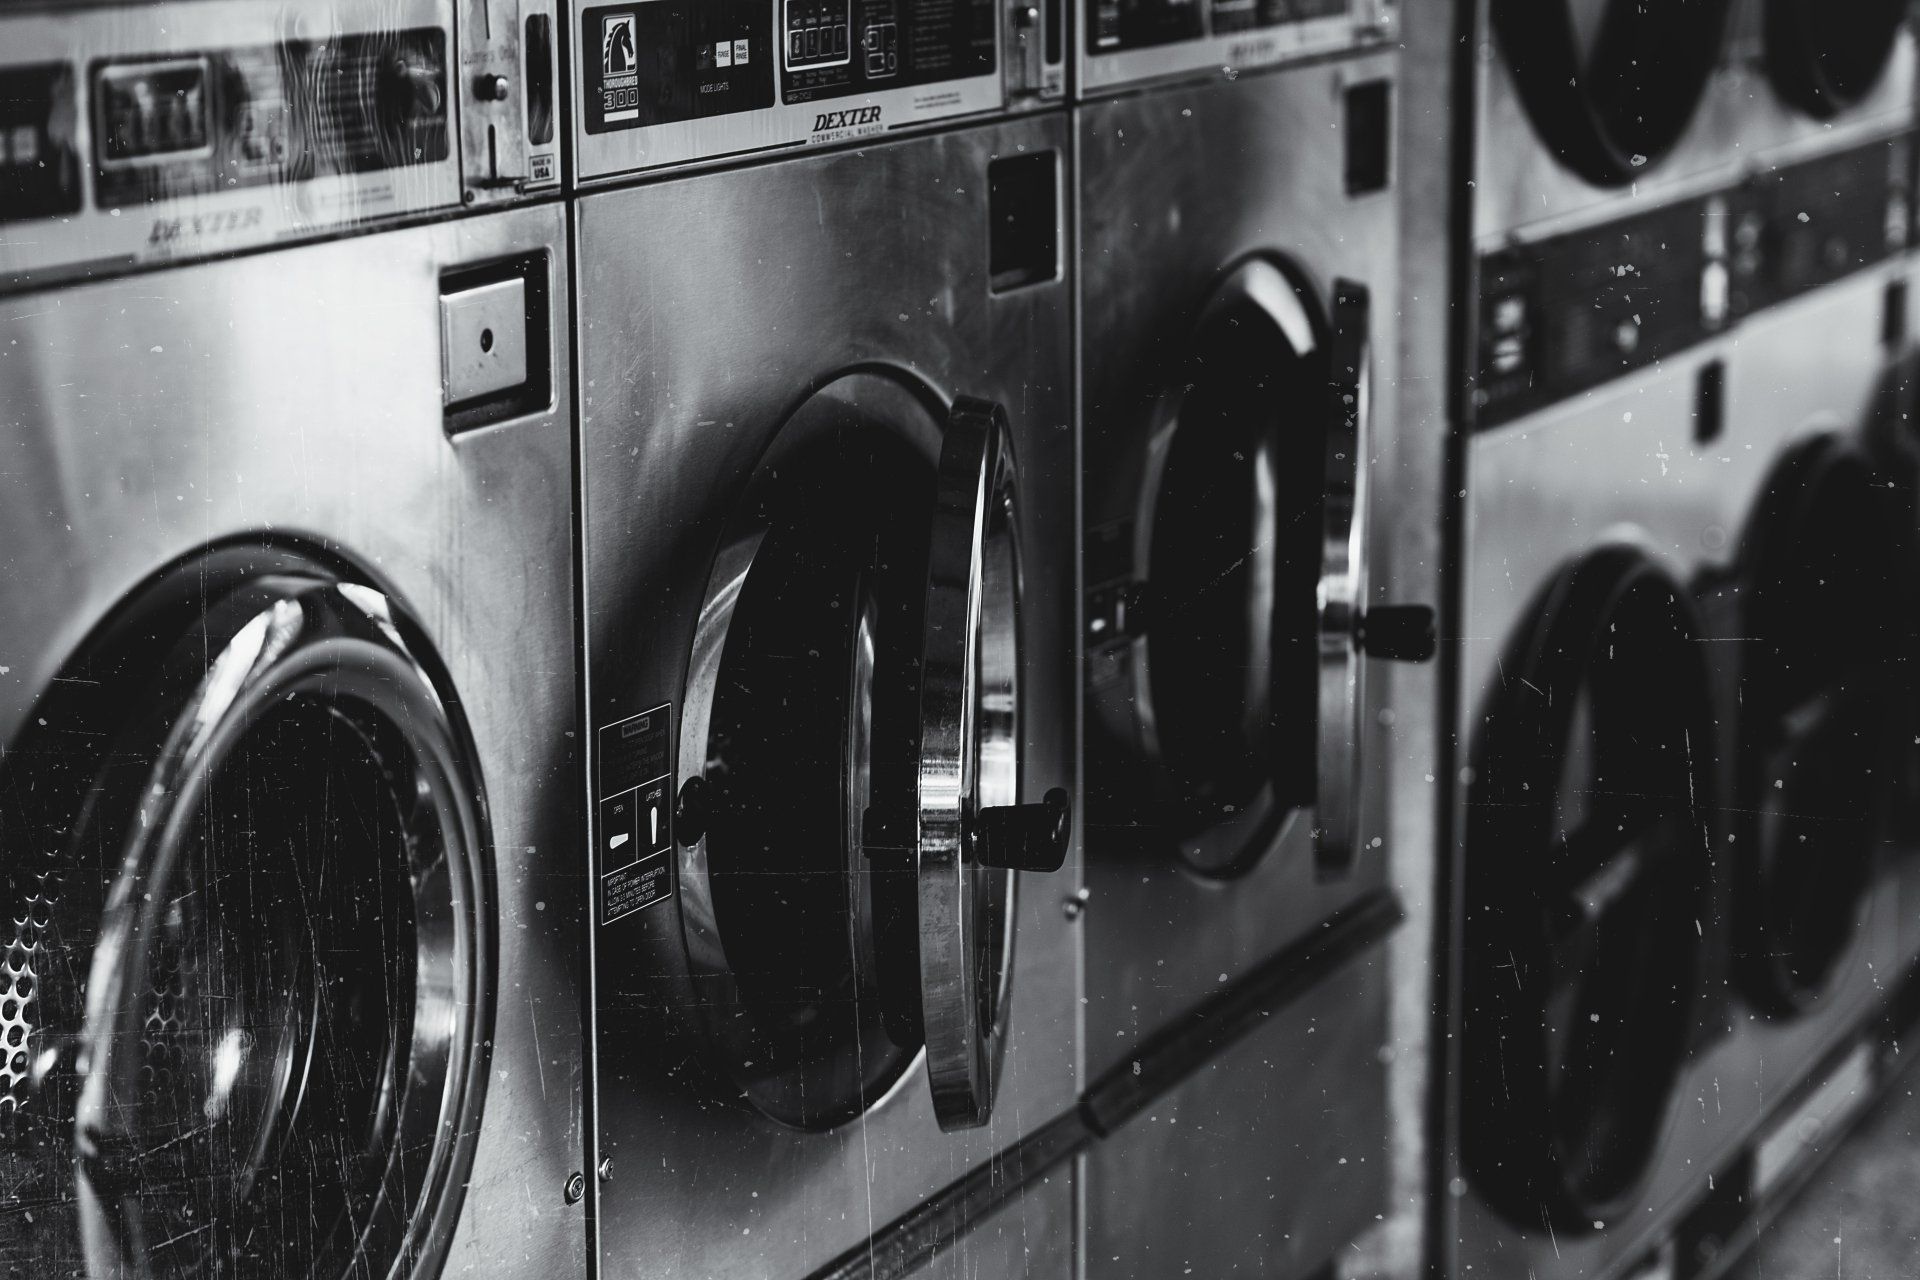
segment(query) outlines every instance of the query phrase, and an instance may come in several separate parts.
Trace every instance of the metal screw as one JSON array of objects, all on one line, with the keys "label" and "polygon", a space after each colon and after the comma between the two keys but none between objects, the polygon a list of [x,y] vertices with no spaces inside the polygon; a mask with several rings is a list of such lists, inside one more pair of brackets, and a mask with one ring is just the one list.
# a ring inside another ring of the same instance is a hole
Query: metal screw
[{"label": "metal screw", "polygon": [[1068,921],[1077,921],[1085,912],[1090,895],[1090,889],[1082,887],[1073,895],[1064,900],[1062,906],[1063,914]]},{"label": "metal screw", "polygon": [[579,1203],[584,1196],[586,1188],[586,1180],[583,1174],[577,1171],[569,1175],[564,1186],[563,1193],[566,1204],[571,1205]]},{"label": "metal screw", "polygon": [[611,1182],[613,1175],[613,1159],[609,1156],[603,1158],[599,1164],[597,1170],[599,1180],[603,1183]]}]

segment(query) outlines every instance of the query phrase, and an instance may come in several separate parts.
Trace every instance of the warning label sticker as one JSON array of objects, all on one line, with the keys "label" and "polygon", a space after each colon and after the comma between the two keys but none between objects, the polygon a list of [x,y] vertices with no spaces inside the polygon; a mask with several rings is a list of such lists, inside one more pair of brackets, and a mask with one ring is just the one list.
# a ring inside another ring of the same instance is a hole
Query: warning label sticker
[{"label": "warning label sticker", "polygon": [[670,897],[673,892],[671,816],[671,780],[668,774],[668,735],[671,718],[670,703],[599,728],[597,735],[597,773],[599,783],[595,835],[599,890],[599,921],[603,926]]}]

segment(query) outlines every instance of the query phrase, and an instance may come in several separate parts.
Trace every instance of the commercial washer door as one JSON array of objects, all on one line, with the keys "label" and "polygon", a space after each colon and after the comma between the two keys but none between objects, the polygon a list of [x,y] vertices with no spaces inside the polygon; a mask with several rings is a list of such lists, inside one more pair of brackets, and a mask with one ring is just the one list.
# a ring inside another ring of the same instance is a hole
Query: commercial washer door
[{"label": "commercial washer door", "polygon": [[[467,737],[440,692],[414,626],[382,594],[282,556],[226,551],[171,573],[64,673],[8,756],[1,784],[9,940],[1,970],[0,1166],[11,1194],[44,1213],[27,1251],[54,1269],[138,1277],[410,1275],[435,1272],[457,1216],[484,1089],[493,959],[483,810]],[[235,571],[250,555],[283,571]]]},{"label": "commercial washer door", "polygon": [[1749,997],[1774,1014],[1798,1013],[1819,999],[1848,955],[1877,860],[1879,810],[1893,782],[1886,735],[1893,709],[1887,691],[1903,688],[1901,641],[1906,629],[1903,499],[1883,482],[1865,451],[1849,439],[1827,432],[1804,441],[1781,460],[1768,480],[1743,543],[1742,648],[1738,806],[1744,826],[1736,868],[1738,958]]},{"label": "commercial washer door", "polygon": [[1197,875],[1219,879],[1244,872],[1267,850],[1286,815],[1312,808],[1316,851],[1323,870],[1350,863],[1357,799],[1363,697],[1361,647],[1385,656],[1422,657],[1431,649],[1431,614],[1424,610],[1365,610],[1363,465],[1368,409],[1368,293],[1360,284],[1336,281],[1330,325],[1319,321],[1310,296],[1278,263],[1256,256],[1231,269],[1201,311],[1186,357],[1155,409],[1136,520],[1131,596],[1123,623],[1132,647],[1132,694],[1117,733],[1136,742],[1150,772],[1157,807],[1182,862]]},{"label": "commercial washer door", "polygon": [[1065,856],[1069,807],[1064,791],[1020,804],[1020,587],[1015,472],[1005,416],[998,406],[962,398],[948,409],[892,373],[860,372],[829,382],[791,416],[759,470],[716,559],[692,654],[681,747],[682,913],[689,954],[703,988],[704,1034],[727,1078],[753,1108],[795,1128],[830,1129],[878,1103],[922,1050],[938,1119],[948,1128],[983,1124],[991,1109],[1001,1052],[1011,955],[1014,870],[1056,870]]},{"label": "commercial washer door", "polygon": [[1830,119],[1862,101],[1879,81],[1892,57],[1900,28],[1910,7],[1906,0],[1852,0],[1844,4],[1821,3],[1817,0],[1767,0],[1765,15],[1765,54],[1768,73],[1782,99],[1818,119]]},{"label": "commercial washer door", "polygon": [[1464,860],[1462,1145],[1467,1166],[1485,1198],[1519,1225],[1588,1234],[1632,1200],[1651,1168],[1673,1085],[1689,1049],[1711,892],[1709,817],[1716,812],[1712,713],[1695,609],[1677,584],[1637,550],[1617,545],[1592,553],[1554,581],[1510,651],[1476,737],[1466,811]]},{"label": "commercial washer door", "polygon": [[1491,19],[1506,64],[1538,136],[1563,163],[1595,185],[1622,185],[1646,174],[1681,139],[1719,62],[1730,0],[1492,0]]}]

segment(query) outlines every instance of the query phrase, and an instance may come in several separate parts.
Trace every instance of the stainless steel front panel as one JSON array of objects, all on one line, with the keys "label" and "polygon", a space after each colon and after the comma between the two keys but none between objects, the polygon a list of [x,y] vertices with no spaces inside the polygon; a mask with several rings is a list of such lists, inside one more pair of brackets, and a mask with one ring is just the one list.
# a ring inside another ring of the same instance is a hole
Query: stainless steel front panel
[{"label": "stainless steel front panel", "polygon": [[[1279,255],[1325,305],[1335,276],[1364,282],[1381,301],[1397,290],[1397,192],[1347,196],[1337,135],[1343,88],[1395,75],[1396,58],[1382,54],[1082,107],[1077,113],[1081,284],[1081,409],[1085,522],[1089,529],[1134,517],[1146,479],[1151,377],[1188,342],[1196,313],[1233,264],[1253,253]],[[1388,983],[1383,952],[1357,959],[1314,995],[1287,1009],[1088,1155],[1089,1275],[1298,1274],[1324,1262],[1383,1213],[1388,1160],[1384,1056]],[[1252,869],[1226,882],[1205,882],[1180,867],[1171,849],[1122,851],[1115,815],[1094,815],[1087,834],[1087,1047],[1091,1072],[1125,1065],[1131,1047],[1388,877],[1389,857],[1427,857],[1432,819],[1389,820],[1388,799],[1407,751],[1386,711],[1417,685],[1383,672],[1368,686],[1356,869],[1344,880],[1316,882],[1309,812],[1292,813]],[[1372,506],[1366,528],[1374,603],[1432,590],[1408,549],[1421,545],[1432,498]],[[1376,390],[1367,476],[1376,493],[1417,494],[1430,485],[1429,450],[1400,436],[1390,396]],[[1391,307],[1375,302],[1372,373],[1375,389],[1393,387],[1398,353]],[[1101,698],[1105,675],[1092,670],[1088,706]],[[1089,796],[1101,787],[1089,748]],[[1403,837],[1420,848],[1388,848]]]},{"label": "stainless steel front panel", "polygon": [[[1041,117],[582,198],[575,233],[580,272],[580,406],[589,723],[596,729],[670,702],[677,730],[709,569],[756,465],[809,392],[838,373],[875,365],[913,375],[946,400],[964,394],[1002,402],[1012,422],[1021,554],[1023,795],[1075,784],[1074,495],[1068,273],[996,294],[988,288],[986,165],[995,157],[1052,153],[1066,174],[1066,121]],[[984,1129],[942,1133],[918,1062],[867,1112],[824,1133],[783,1128],[743,1106],[722,1101],[721,1071],[696,1044],[670,1043],[644,1030],[659,992],[683,1011],[692,935],[678,894],[595,929],[597,1158],[612,1160],[612,1179],[597,1186],[598,1257],[603,1275],[805,1276],[1074,1102],[1080,1078],[1077,929],[1061,908],[1079,882],[1077,851],[1058,874],[1020,877],[1005,1065],[997,1105]],[[1027,1264],[1064,1278],[1072,1260],[1048,1243]],[[683,756],[669,767],[674,784],[704,763]],[[1000,1234],[1016,1219],[1012,1208],[981,1228]]]},{"label": "stainless steel front panel", "polygon": [[[549,206],[16,298],[0,321],[0,414],[0,744],[13,740],[32,704],[85,635],[157,569],[214,541],[244,534],[310,542],[347,559],[421,620],[474,734],[493,835],[499,980],[490,1069],[476,1158],[445,1274],[555,1276],[585,1273],[583,1209],[566,1205],[562,1187],[583,1162],[577,770],[571,582],[569,395],[562,375],[548,404],[510,422],[450,439],[443,431],[439,307],[441,270],[544,250],[557,314],[564,315],[568,275],[561,209]],[[569,368],[565,329],[549,334],[552,368]]]},{"label": "stainless steel front panel", "polygon": [[[1785,447],[1820,430],[1854,431],[1864,420],[1886,358],[1881,335],[1884,287],[1909,269],[1895,261],[1751,319],[1730,334],[1586,396],[1471,439],[1467,453],[1460,704],[1456,726],[1464,764],[1491,695],[1505,679],[1499,658],[1543,588],[1560,570],[1597,545],[1621,541],[1643,549],[1682,584],[1731,566],[1763,482]],[[1731,1174],[1728,1163],[1846,1030],[1863,1018],[1888,989],[1895,966],[1890,894],[1880,893],[1862,904],[1856,942],[1814,1011],[1797,1019],[1771,1019],[1742,1000],[1722,961],[1710,961],[1694,1049],[1667,1108],[1651,1176],[1634,1202],[1602,1231],[1579,1236],[1514,1225],[1469,1192],[1458,1201],[1454,1274],[1621,1275],[1671,1230],[1678,1216]],[[1706,445],[1694,440],[1695,385],[1699,368],[1716,359],[1726,364],[1725,434]],[[1714,918],[1703,922],[1710,938],[1727,925],[1731,907],[1723,892]]]}]

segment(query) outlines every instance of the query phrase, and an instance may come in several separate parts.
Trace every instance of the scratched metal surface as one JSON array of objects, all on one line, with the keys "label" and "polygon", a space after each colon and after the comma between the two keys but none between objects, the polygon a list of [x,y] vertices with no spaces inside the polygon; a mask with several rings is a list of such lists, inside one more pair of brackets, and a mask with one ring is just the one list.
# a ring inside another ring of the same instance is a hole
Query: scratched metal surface
[{"label": "scratched metal surface", "polygon": [[[551,403],[519,420],[452,440],[442,430],[438,296],[442,268],[539,250],[549,254],[558,314],[566,314],[566,249],[560,208],[549,206],[6,300],[0,321],[0,743],[13,742],[51,679],[85,635],[159,567],[227,535],[262,535],[324,547],[418,618],[474,737],[493,839],[490,914],[498,957],[491,1055],[469,1182],[446,1255],[447,1275],[577,1275],[585,1269],[583,1210],[565,1204],[562,1184],[582,1163],[577,791],[569,506],[571,493],[566,331],[552,333],[554,367],[562,372]],[[0,1275],[64,1275],[81,1264],[73,1226],[71,1116],[31,1118],[32,1096],[0,1133]],[[49,952],[55,983],[85,972],[88,955]]]},{"label": "scratched metal surface", "polygon": [[[580,200],[575,235],[581,270],[580,392],[588,713],[597,728],[670,701],[684,715],[696,625],[716,555],[758,464],[810,391],[850,368],[881,366],[923,381],[939,395],[988,397],[1006,405],[1019,469],[1024,795],[1074,783],[1073,439],[1067,353],[1071,304],[1068,271],[1015,290],[990,291],[986,260],[987,166],[994,157],[1055,153],[1064,182],[1067,133],[1057,114],[591,195]],[[690,954],[699,937],[686,912],[688,847],[682,846],[678,896],[596,928],[598,1151],[614,1160],[614,1179],[598,1187],[599,1265],[604,1276],[807,1274],[1073,1104],[1079,1081],[1077,928],[1061,909],[1078,884],[1078,851],[1058,873],[1020,876],[1006,1055],[998,1102],[984,1128],[944,1133],[937,1125],[919,1061],[862,1114],[822,1133],[783,1127],[744,1102],[707,1030]],[[708,768],[680,743],[673,785]],[[886,421],[899,432],[923,429],[910,416]]]}]

